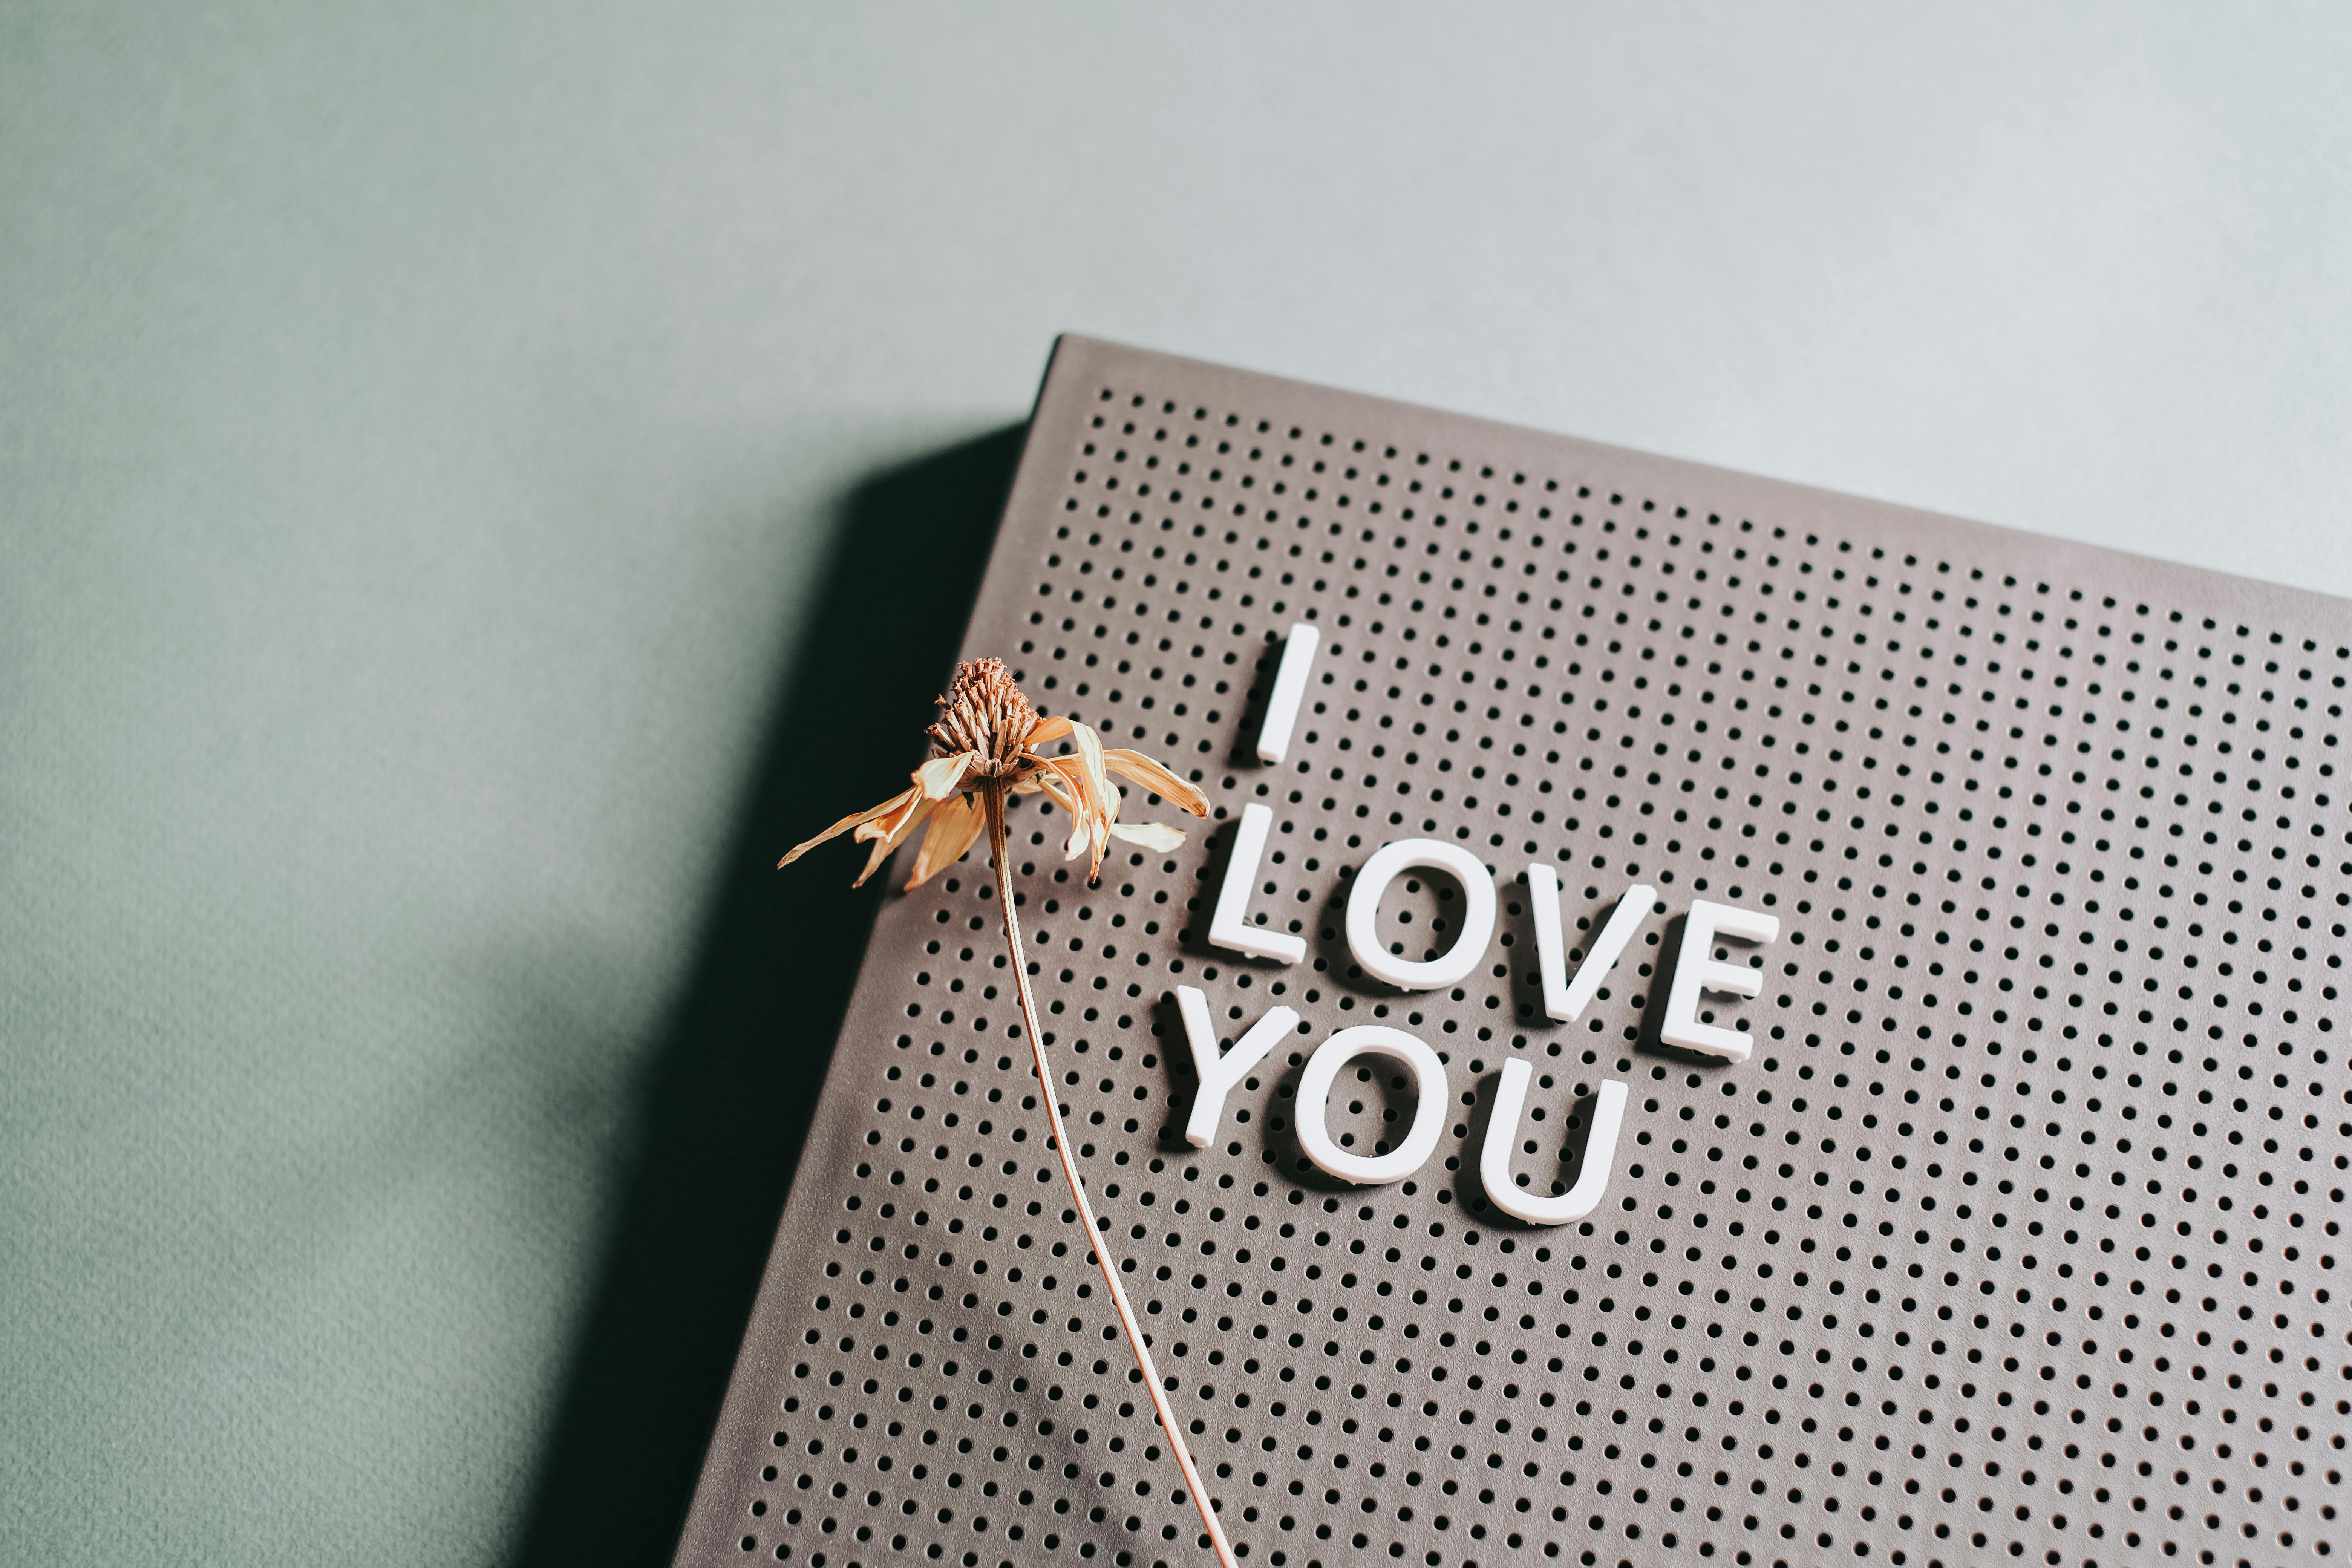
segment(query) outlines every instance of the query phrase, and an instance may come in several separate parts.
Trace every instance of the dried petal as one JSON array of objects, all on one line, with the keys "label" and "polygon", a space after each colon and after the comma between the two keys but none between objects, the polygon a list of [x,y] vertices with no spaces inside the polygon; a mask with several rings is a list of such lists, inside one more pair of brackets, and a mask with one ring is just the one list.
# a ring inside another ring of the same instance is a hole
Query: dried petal
[{"label": "dried petal", "polygon": [[1034,749],[1070,735],[1073,722],[1066,717],[1041,718],[1035,727],[1031,730],[1024,742],[1026,747]]},{"label": "dried petal", "polygon": [[966,771],[979,760],[977,753],[968,751],[931,759],[911,776],[928,797],[935,801],[943,799],[954,792]]},{"label": "dried petal", "polygon": [[932,814],[930,825],[906,887],[908,891],[962,858],[971,847],[984,823],[984,812],[980,804],[967,795],[958,795],[940,805]]},{"label": "dried petal", "polygon": [[1072,738],[1077,748],[1076,774],[1083,791],[1084,816],[1091,854],[1088,873],[1089,885],[1098,879],[1100,864],[1108,841],[1107,825],[1115,816],[1117,805],[1101,763],[1101,749],[1098,736],[1090,727],[1074,721]]},{"label": "dried petal", "polygon": [[[931,815],[937,803],[918,797],[903,816],[891,824],[887,832],[875,835],[875,846],[865,868],[852,884],[860,887],[877,871],[889,855],[910,837],[914,829]],[[869,826],[880,826],[879,822]]]},{"label": "dried petal", "polygon": [[1087,789],[1089,808],[1102,811],[1107,817],[1110,815],[1109,788],[1104,766],[1104,754],[1097,733],[1090,726],[1073,721],[1071,737],[1084,765],[1081,777]]},{"label": "dried petal", "polygon": [[800,858],[810,849],[849,829],[862,826],[901,806],[914,791],[905,792],[865,811],[844,817],[820,834],[794,847],[778,863],[779,869]]},{"label": "dried petal", "polygon": [[860,824],[854,831],[853,837],[856,842],[867,842],[878,839],[895,840],[911,816],[917,818],[928,810],[929,804],[918,784],[895,798],[892,809]]},{"label": "dried petal", "polygon": [[1181,830],[1159,823],[1134,824],[1113,822],[1108,827],[1110,836],[1157,852],[1165,853],[1180,847],[1185,841],[1185,835]]},{"label": "dried petal", "polygon": [[1127,777],[1183,810],[1202,818],[1208,815],[1205,795],[1155,760],[1138,752],[1124,748],[1105,750],[1101,756],[1106,768]]},{"label": "dried petal", "polygon": [[1076,816],[1082,813],[1071,793],[1068,782],[1059,771],[1047,765],[1024,777],[1022,784],[1015,786],[1016,792],[1028,791],[1043,792],[1055,805]]},{"label": "dried petal", "polygon": [[1057,791],[1057,802],[1076,816],[1083,818],[1095,810],[1089,799],[1084,774],[1083,760],[1075,754],[1052,759],[1042,777],[1049,780],[1049,793]]}]

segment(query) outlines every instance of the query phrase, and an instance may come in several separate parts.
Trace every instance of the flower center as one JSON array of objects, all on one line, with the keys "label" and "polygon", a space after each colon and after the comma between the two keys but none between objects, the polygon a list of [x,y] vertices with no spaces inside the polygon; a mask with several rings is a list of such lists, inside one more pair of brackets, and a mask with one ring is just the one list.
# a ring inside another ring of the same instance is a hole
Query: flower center
[{"label": "flower center", "polygon": [[1001,659],[989,658],[960,664],[945,695],[936,700],[942,715],[927,731],[942,755],[972,751],[981,759],[971,771],[983,776],[1002,776],[1016,770],[1024,742],[1037,722],[1037,715]]}]

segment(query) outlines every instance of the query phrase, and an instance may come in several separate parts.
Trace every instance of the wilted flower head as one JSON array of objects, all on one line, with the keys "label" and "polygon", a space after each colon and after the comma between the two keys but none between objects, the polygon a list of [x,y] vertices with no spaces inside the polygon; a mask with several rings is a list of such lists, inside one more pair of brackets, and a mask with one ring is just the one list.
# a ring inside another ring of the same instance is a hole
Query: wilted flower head
[{"label": "wilted flower head", "polygon": [[[780,868],[815,846],[845,831],[875,847],[856,883],[861,884],[928,819],[929,826],[907,886],[910,889],[963,857],[982,828],[986,815],[971,792],[995,782],[1015,794],[1041,794],[1072,816],[1074,826],[1065,847],[1066,859],[1089,855],[1089,881],[1097,879],[1108,842],[1115,837],[1163,853],[1183,843],[1181,831],[1163,825],[1120,823],[1121,791],[1107,776],[1115,772],[1201,818],[1208,814],[1202,793],[1156,761],[1130,749],[1105,749],[1093,728],[1068,719],[1039,717],[1001,659],[988,658],[960,664],[945,695],[936,700],[941,717],[928,729],[934,755],[911,775],[912,787],[868,810],[845,817],[782,858]],[[1040,748],[1066,739],[1075,750],[1049,757]]]},{"label": "wilted flower head", "polygon": [[970,771],[986,778],[1018,772],[1022,753],[1040,719],[1000,658],[988,658],[959,665],[946,695],[934,700],[942,710],[940,720],[927,728],[939,758],[971,753]]}]

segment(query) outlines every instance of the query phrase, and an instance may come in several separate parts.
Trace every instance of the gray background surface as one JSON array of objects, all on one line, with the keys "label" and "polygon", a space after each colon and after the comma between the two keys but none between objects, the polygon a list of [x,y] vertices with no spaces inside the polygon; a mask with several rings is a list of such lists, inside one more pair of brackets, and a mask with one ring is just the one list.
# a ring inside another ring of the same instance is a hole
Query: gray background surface
[{"label": "gray background surface", "polygon": [[[969,571],[1054,331],[1097,334],[2328,590],[2352,593],[2352,534],[2339,519],[2352,367],[2352,23],[2316,5],[2199,21],[2119,6],[1892,21],[1864,9],[1193,9],[1182,16],[997,8],[260,7],[14,6],[0,16],[0,1558],[56,1563],[659,1560],[684,1507],[871,902],[753,873],[814,822],[879,795],[956,637]],[[851,664],[823,656],[858,618],[902,620],[905,639]],[[719,1150],[747,1126],[774,1130],[766,1160]]]}]

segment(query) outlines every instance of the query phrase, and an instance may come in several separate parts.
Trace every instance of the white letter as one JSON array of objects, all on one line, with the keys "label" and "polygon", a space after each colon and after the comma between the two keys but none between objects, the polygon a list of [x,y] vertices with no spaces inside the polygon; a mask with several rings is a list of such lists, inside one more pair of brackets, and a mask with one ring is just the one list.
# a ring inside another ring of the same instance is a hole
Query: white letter
[{"label": "white letter", "polygon": [[1698,1022],[1696,1016],[1702,989],[1754,998],[1760,994],[1763,976],[1756,970],[1714,960],[1711,953],[1718,936],[1761,943],[1775,941],[1780,925],[1777,917],[1701,900],[1693,901],[1687,915],[1675,973],[1659,1034],[1663,1043],[1735,1061],[1745,1061],[1751,1051],[1750,1037],[1736,1030]]},{"label": "white letter", "polygon": [[[1367,973],[1402,990],[1439,990],[1461,982],[1484,959],[1495,928],[1496,900],[1491,877],[1481,860],[1465,849],[1435,840],[1415,839],[1390,843],[1375,853],[1360,871],[1349,891],[1344,922],[1351,955]],[[1461,931],[1452,948],[1442,958],[1413,963],[1391,954],[1378,942],[1376,923],[1380,900],[1391,880],[1408,867],[1444,869],[1461,883],[1466,899]]]},{"label": "white letter", "polygon": [[1264,930],[1246,923],[1247,908],[1255,885],[1272,821],[1271,810],[1262,804],[1248,804],[1243,808],[1228,868],[1213,916],[1207,940],[1213,945],[1290,965],[1306,957],[1306,942],[1297,935]]},{"label": "white letter", "polygon": [[1518,1187],[1512,1180],[1510,1164],[1531,1069],[1526,1059],[1507,1058],[1480,1161],[1480,1177],[1490,1200],[1506,1214],[1530,1224],[1557,1226],[1582,1219],[1594,1211],[1605,1192],[1628,1094],[1623,1082],[1605,1079],[1601,1084],[1578,1181],[1565,1195],[1538,1194]]},{"label": "white letter", "polygon": [[1289,631],[1257,742],[1257,752],[1262,761],[1278,764],[1285,760],[1319,641],[1319,631],[1314,626],[1295,622]]},{"label": "white letter", "polygon": [[[1444,1068],[1431,1047],[1409,1033],[1381,1026],[1358,1026],[1336,1033],[1307,1060],[1297,1092],[1297,1115],[1300,1143],[1312,1163],[1325,1173],[1359,1185],[1396,1182],[1414,1173],[1433,1152],[1448,1112],[1448,1091]],[[1411,1068],[1417,1080],[1418,1105],[1412,1127],[1402,1145],[1387,1155],[1373,1157],[1343,1152],[1330,1139],[1326,1120],[1327,1100],[1338,1073],[1353,1057],[1367,1053],[1385,1056]]]},{"label": "white letter", "polygon": [[1656,900],[1654,888],[1637,884],[1626,889],[1570,982],[1567,981],[1559,880],[1549,866],[1530,863],[1528,872],[1538,942],[1539,969],[1546,1015],[1558,1022],[1575,1022],[1591,1000]]},{"label": "white letter", "polygon": [[1229,1052],[1220,1055],[1216,1030],[1211,1019],[1204,994],[1196,987],[1180,985],[1176,990],[1179,1009],[1200,1083],[1184,1133],[1188,1142],[1196,1147],[1207,1146],[1215,1135],[1226,1094],[1266,1057],[1274,1045],[1297,1026],[1300,1016],[1287,1005],[1276,1005],[1241,1037]]}]

